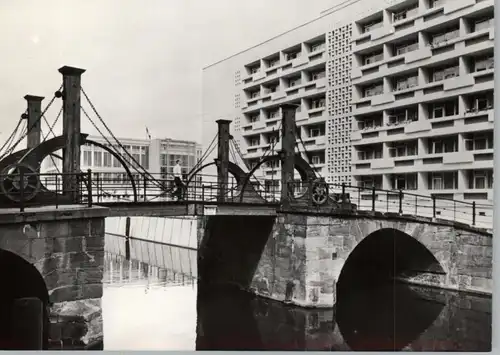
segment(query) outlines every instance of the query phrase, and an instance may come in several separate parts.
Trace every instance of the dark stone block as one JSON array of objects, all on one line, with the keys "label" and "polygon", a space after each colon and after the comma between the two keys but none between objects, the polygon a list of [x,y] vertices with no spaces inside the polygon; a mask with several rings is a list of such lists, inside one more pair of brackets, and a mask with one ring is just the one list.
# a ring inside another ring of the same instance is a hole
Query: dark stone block
[{"label": "dark stone block", "polygon": [[91,222],[90,218],[85,220],[72,220],[70,224],[69,225],[69,235],[72,236],[89,236],[90,234],[91,226]]}]

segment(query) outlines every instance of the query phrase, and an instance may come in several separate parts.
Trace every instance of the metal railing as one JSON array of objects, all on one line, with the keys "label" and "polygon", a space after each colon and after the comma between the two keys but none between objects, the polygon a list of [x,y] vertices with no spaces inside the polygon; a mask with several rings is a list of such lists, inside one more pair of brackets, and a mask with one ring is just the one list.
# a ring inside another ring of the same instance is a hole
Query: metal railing
[{"label": "metal railing", "polygon": [[[71,173],[41,173],[26,171],[22,168],[7,174],[0,174],[0,207],[7,208],[18,208],[22,213],[26,208],[53,205],[57,208],[62,205],[77,204],[81,204],[84,200],[90,208],[93,202],[92,197],[93,196],[91,179],[92,177],[90,172]],[[63,188],[64,181],[68,182],[66,188]]]},{"label": "metal railing", "polygon": [[[461,201],[447,198],[436,195],[427,195],[418,194],[408,190],[388,190],[371,187],[354,186],[345,184],[323,183],[329,199],[337,202],[346,201],[355,205],[357,210],[397,214],[448,220],[482,228],[491,229],[493,221],[493,206],[488,204],[481,204],[474,201]],[[315,201],[314,183],[305,184],[290,183],[289,191],[295,191],[289,194],[292,200],[305,199],[310,202],[310,206],[319,206]]]},{"label": "metal railing", "polygon": [[[266,187],[249,183],[257,194],[250,194],[248,190],[242,191],[242,181],[238,184],[234,178],[230,178],[226,186],[219,186],[216,175],[200,174],[190,177],[189,183],[184,179],[182,189],[178,190],[173,178],[155,174],[134,175],[136,196],[128,176],[123,179],[112,178],[106,173],[88,171],[72,174],[24,172],[22,168],[16,172],[0,176],[0,204],[4,207],[19,207],[22,212],[27,207],[46,205],[84,204],[89,206],[107,202],[163,202],[183,200],[190,202],[217,202],[222,195],[225,202],[263,204],[273,205],[281,202],[281,191],[279,186],[271,185]],[[327,201],[318,200],[318,186],[322,186],[328,201],[338,203],[346,200],[355,205],[357,210],[400,214],[449,220],[483,228],[491,229],[493,221],[493,205],[454,200],[434,195],[427,196],[406,190],[391,190],[322,182],[292,182],[288,185],[290,208],[318,208]],[[63,191],[63,180],[69,180],[63,176],[70,176],[76,189]]]}]

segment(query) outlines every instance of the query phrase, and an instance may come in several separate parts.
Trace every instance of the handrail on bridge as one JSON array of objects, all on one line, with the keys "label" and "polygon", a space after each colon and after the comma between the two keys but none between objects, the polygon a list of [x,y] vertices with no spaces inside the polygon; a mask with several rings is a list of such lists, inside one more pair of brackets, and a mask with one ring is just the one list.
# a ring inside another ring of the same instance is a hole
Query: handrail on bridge
[{"label": "handrail on bridge", "polygon": [[[171,192],[175,187],[174,180],[158,174],[158,178],[140,174],[134,175],[139,197],[134,201],[130,180],[126,177],[118,179],[104,173],[88,171],[72,174],[27,172],[21,169],[16,172],[0,175],[0,207],[19,207],[22,212],[26,207],[46,205],[85,204],[91,206],[96,203],[126,202],[147,203],[176,201]],[[327,183],[323,181],[296,181],[289,183],[288,194],[290,201],[289,208],[294,209],[307,208],[311,211],[319,211],[323,205],[332,205],[332,209],[339,208],[345,203],[353,204],[356,210],[368,211],[444,219],[490,229],[492,225],[492,205],[479,204],[474,201],[459,201],[437,194],[427,196],[407,190],[387,190],[372,186],[356,186],[345,184]],[[282,203],[280,187],[276,185],[269,185],[264,188],[260,185],[251,187],[256,191],[252,197],[247,190],[243,191],[235,180],[231,180],[227,186],[219,186],[216,181],[216,175],[197,174],[182,191],[182,199],[188,203],[215,204],[223,194],[224,202],[235,204],[242,203],[249,204],[274,205]],[[77,201],[70,200],[63,194],[62,183],[64,175],[72,175],[78,182],[78,196]]]}]

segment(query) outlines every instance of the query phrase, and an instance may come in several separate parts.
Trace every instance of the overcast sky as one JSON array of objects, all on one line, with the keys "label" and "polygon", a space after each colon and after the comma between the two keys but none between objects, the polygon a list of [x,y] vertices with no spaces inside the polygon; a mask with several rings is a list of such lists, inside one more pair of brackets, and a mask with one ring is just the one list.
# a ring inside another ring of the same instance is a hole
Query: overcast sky
[{"label": "overcast sky", "polygon": [[[201,84],[203,67],[314,18],[323,10],[333,6],[342,0],[75,0],[0,0],[0,50],[2,54],[0,72],[0,97],[2,142],[10,134],[26,106],[23,96],[27,94],[45,96],[44,107],[62,82],[57,69],[65,64],[87,69],[82,78],[82,85],[100,113],[115,135],[133,138],[146,138],[145,125],[155,137],[167,137],[199,140],[201,121]],[[46,117],[52,122],[61,106],[61,101],[56,101]],[[96,133],[85,118],[82,122],[82,130],[92,134]]]}]

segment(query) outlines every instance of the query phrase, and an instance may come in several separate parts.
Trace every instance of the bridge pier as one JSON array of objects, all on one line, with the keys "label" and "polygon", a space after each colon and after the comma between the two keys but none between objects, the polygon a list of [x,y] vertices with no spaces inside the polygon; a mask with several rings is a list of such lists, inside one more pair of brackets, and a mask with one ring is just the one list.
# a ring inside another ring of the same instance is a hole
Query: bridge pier
[{"label": "bridge pier", "polygon": [[43,336],[44,349],[67,350],[82,349],[85,344],[103,341],[101,298],[103,291],[102,281],[104,258],[104,221],[109,209],[101,207],[89,208],[74,206],[61,206],[56,210],[50,207],[42,207],[30,209],[29,213],[21,213],[10,210],[1,210],[0,215],[0,260],[3,285],[1,295],[2,303],[21,298],[38,298],[43,302],[44,318]]},{"label": "bridge pier", "polygon": [[63,136],[65,137],[66,143],[63,153],[62,179],[63,189],[63,193],[70,196],[73,202],[77,202],[79,195],[79,185],[75,174],[80,172],[80,144],[81,122],[80,111],[81,113],[81,76],[86,70],[67,66],[63,66],[58,70],[63,76]]}]

